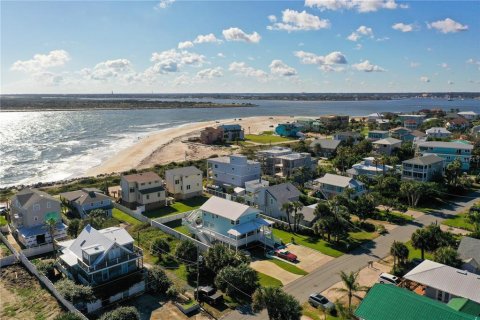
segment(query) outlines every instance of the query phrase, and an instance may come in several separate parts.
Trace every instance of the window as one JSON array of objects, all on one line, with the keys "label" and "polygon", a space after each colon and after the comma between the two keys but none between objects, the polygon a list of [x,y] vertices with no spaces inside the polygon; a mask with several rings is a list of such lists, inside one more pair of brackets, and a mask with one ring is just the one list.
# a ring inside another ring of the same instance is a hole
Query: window
[{"label": "window", "polygon": [[130,188],[129,191],[131,193],[135,192],[134,191],[134,188]]},{"label": "window", "polygon": [[192,189],[191,188],[190,185],[187,185],[186,188],[188,190]]},{"label": "window", "polygon": [[34,216],[34,221],[38,221],[38,216]]},{"label": "window", "polygon": [[235,221],[234,220],[230,220],[231,225],[234,225],[235,223]]},{"label": "window", "polygon": [[241,222],[239,220],[236,220],[235,224],[237,225]]},{"label": "window", "polygon": [[51,203],[49,202],[47,202],[47,208],[51,208]]},{"label": "window", "polygon": [[141,186],[144,186],[145,184],[146,183],[141,183]]},{"label": "window", "polygon": [[216,164],[215,163],[214,168],[218,168],[218,165]]},{"label": "window", "polygon": [[157,194],[158,198],[159,197],[161,196],[159,191]]},{"label": "window", "polygon": [[40,204],[34,204],[33,209],[35,211],[39,211],[40,209]]},{"label": "window", "polygon": [[175,184],[179,184],[180,181],[179,180],[175,180]]},{"label": "window", "polygon": [[150,195],[146,195],[146,199],[149,200],[150,199],[149,196]]}]

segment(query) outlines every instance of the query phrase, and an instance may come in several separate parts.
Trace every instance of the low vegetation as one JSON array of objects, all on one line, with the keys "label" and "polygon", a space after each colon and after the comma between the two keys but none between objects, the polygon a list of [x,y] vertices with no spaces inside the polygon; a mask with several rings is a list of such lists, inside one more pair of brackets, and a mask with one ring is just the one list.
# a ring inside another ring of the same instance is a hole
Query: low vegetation
[{"label": "low vegetation", "polygon": [[199,208],[204,203],[209,199],[205,196],[199,196],[194,198],[178,201],[177,201],[171,205],[153,210],[147,211],[143,214],[146,216],[153,219],[156,218],[168,216],[189,211]]}]

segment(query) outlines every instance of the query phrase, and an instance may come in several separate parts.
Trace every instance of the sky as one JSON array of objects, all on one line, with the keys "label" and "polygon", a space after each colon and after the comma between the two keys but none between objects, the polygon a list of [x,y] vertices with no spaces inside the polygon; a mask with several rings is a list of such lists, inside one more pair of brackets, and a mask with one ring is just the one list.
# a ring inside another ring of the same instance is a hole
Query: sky
[{"label": "sky", "polygon": [[420,1],[372,0],[238,1],[184,1],[178,0],[144,1],[7,1],[1,0],[1,93],[202,93],[291,92],[442,92],[480,91],[480,1]]}]

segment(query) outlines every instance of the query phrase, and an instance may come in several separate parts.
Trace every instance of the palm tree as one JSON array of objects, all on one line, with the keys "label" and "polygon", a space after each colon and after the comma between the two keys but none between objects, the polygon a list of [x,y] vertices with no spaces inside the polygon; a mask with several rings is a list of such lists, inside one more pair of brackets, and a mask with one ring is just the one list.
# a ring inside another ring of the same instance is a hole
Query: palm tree
[{"label": "palm tree", "polygon": [[455,268],[459,268],[462,264],[462,260],[459,259],[459,256],[457,251],[453,248],[449,246],[445,247],[441,247],[437,249],[434,253],[434,255],[433,260],[439,263],[450,266]]},{"label": "palm tree", "polygon": [[52,240],[52,243],[54,255],[55,260],[57,257],[56,246],[55,239],[55,235],[57,222],[57,218],[55,217],[48,217],[45,221],[45,225],[49,233]]},{"label": "palm tree", "polygon": [[411,237],[412,245],[415,249],[420,249],[421,251],[421,259],[424,260],[424,253],[427,248],[428,248],[429,242],[429,238],[430,236],[428,230],[421,228],[423,229],[418,229],[413,233]]},{"label": "palm tree", "polygon": [[348,297],[348,309],[351,310],[351,304],[353,295],[357,292],[361,291],[365,291],[368,289],[364,287],[359,285],[357,278],[358,278],[359,272],[351,272],[348,274],[341,270],[340,275],[341,279],[345,288],[341,288],[335,289],[338,291],[347,293]]},{"label": "palm tree", "polygon": [[398,241],[394,241],[390,249],[390,253],[394,258],[394,268],[395,268],[397,264],[397,260],[400,265],[403,265],[408,258],[409,252],[408,247],[403,243]]},{"label": "palm tree", "polygon": [[303,203],[299,202],[301,201],[296,201],[292,203],[293,207],[294,217],[294,225],[295,231],[297,231],[300,220],[301,220],[300,215],[304,215],[300,213],[297,213],[303,209]]},{"label": "palm tree", "polygon": [[291,213],[294,211],[294,207],[292,202],[287,202],[282,205],[282,212],[283,210],[286,214],[287,218],[287,223],[288,221],[290,231],[292,231],[291,223],[290,218]]}]

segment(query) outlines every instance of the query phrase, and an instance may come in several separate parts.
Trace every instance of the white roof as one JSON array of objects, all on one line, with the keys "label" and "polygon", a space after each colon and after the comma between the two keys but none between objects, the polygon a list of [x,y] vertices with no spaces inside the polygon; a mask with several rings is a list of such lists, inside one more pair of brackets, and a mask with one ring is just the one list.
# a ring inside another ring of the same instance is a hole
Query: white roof
[{"label": "white roof", "polygon": [[456,296],[466,298],[476,302],[480,304],[480,275],[478,275],[428,260],[425,260],[420,264],[404,276],[404,278],[442,291],[450,293]]},{"label": "white roof", "polygon": [[334,174],[331,174],[327,173],[321,178],[314,180],[321,183],[342,187],[347,187],[354,184],[359,185],[364,184],[352,178],[338,175]]},{"label": "white roof", "polygon": [[374,144],[379,144],[392,145],[397,144],[402,142],[403,141],[393,138],[384,138],[386,139],[382,139],[372,142]]},{"label": "white roof", "polygon": [[109,227],[111,228],[107,228],[99,230],[99,232],[109,239],[115,242],[120,245],[124,245],[133,242],[133,238],[130,235],[124,228],[116,227]]},{"label": "white roof", "polygon": [[478,114],[473,111],[461,111],[463,112],[459,112],[456,114],[463,115],[470,115],[475,116]]},{"label": "white roof", "polygon": [[214,196],[211,196],[200,208],[200,210],[215,214],[222,217],[232,220],[236,220],[245,214],[255,212],[259,212],[259,210],[253,208],[246,205]]},{"label": "white roof", "polygon": [[441,127],[433,127],[426,130],[427,135],[429,133],[442,133],[448,134],[452,133],[445,128]]}]

